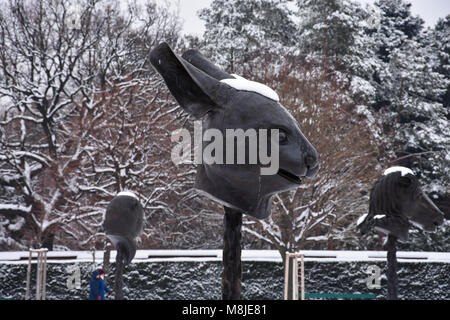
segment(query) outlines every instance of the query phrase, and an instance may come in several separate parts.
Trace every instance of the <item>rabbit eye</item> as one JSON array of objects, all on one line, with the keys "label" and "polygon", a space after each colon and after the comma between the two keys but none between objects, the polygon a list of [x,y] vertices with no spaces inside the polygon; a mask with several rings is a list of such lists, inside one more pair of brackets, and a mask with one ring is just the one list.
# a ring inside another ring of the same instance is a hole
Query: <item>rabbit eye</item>
[{"label": "rabbit eye", "polygon": [[284,144],[287,143],[288,137],[287,138],[287,133],[283,130],[279,130],[279,140],[280,144]]}]

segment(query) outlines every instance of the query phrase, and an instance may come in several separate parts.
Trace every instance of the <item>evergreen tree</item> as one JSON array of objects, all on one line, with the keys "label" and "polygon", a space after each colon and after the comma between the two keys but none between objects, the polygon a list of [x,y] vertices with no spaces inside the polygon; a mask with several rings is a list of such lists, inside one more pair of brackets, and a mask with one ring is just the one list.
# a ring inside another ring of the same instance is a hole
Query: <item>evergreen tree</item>
[{"label": "evergreen tree", "polygon": [[[448,79],[450,79],[450,15],[447,15],[445,19],[440,19],[437,23],[433,31],[433,35],[432,39],[434,40],[433,46],[437,52],[438,58],[438,64],[436,68],[436,71],[443,75]],[[447,89],[445,93],[442,97],[442,101],[444,105],[447,109],[450,108],[450,84],[448,84]]]},{"label": "evergreen tree", "polygon": [[[429,30],[424,30],[422,18],[412,16],[410,9],[411,5],[402,0],[381,0],[376,3],[381,12],[381,26],[372,36],[375,47],[377,66],[375,76],[369,80],[376,89],[376,99],[372,106],[382,116],[386,135],[391,131],[393,135],[393,145],[396,161],[390,164],[402,165],[412,168],[419,177],[425,190],[443,211],[448,211],[448,205],[450,181],[450,159],[448,155],[450,148],[450,134],[449,109],[444,105],[450,77],[445,72],[447,60],[445,39],[448,38],[445,21],[441,21],[432,35]],[[411,240],[415,249],[431,249],[426,243],[434,243],[433,238],[443,237],[448,231],[444,228],[436,235],[420,232],[413,233]],[[440,245],[432,247],[445,249],[445,241]]]},{"label": "evergreen tree", "polygon": [[382,14],[380,29],[377,34],[378,46],[378,55],[385,61],[389,61],[389,57],[393,50],[401,45],[405,39],[417,39],[423,29],[424,21],[418,16],[413,16],[411,13],[411,4],[406,2],[403,0],[380,0],[376,2],[376,6],[381,10]]},{"label": "evergreen tree", "polygon": [[299,41],[298,45],[301,53],[307,55],[313,53],[322,57],[332,58],[333,62],[344,64],[347,55],[351,54],[352,48],[355,42],[355,35],[361,28],[361,18],[364,13],[361,6],[356,2],[345,0],[297,0],[299,24]]},{"label": "evergreen tree", "polygon": [[[299,0],[299,46],[301,53],[317,63],[330,62],[335,63],[334,72],[349,80],[349,89],[356,106],[355,111],[375,120],[369,128],[379,139],[380,149],[386,149],[378,155],[382,167],[386,167],[393,164],[411,167],[420,177],[425,189],[443,210],[448,210],[444,203],[449,203],[450,169],[450,130],[448,101],[449,93],[449,19],[440,20],[432,35],[429,30],[424,30],[424,21],[419,17],[411,14],[411,5],[403,0],[380,0],[375,3],[375,8],[363,7],[352,1],[321,1]],[[424,237],[418,236],[416,248],[424,245]],[[382,131],[378,130],[376,119],[381,119]],[[382,159],[386,156],[392,160]]]},{"label": "evergreen tree", "polygon": [[423,40],[423,21],[418,17],[412,17],[410,10],[410,5],[402,0],[380,0],[376,4],[382,12],[382,16],[380,29],[374,35],[378,58],[380,62],[378,73],[374,80],[378,83],[377,101],[374,106],[383,112],[386,124],[393,124],[395,130],[394,137],[395,149],[397,156],[404,159],[397,163],[413,168],[425,183],[425,190],[434,193],[436,197],[445,193],[450,183],[449,176],[450,160],[447,155],[450,144],[450,128],[448,118],[448,109],[442,104],[442,97],[445,93],[448,83],[448,78],[432,69],[437,58],[437,52]]},{"label": "evergreen tree", "polygon": [[293,44],[296,28],[290,17],[290,12],[285,4],[286,0],[214,0],[209,8],[201,10],[198,16],[205,21],[206,30],[204,34],[205,46],[204,51],[218,64],[230,72],[239,72],[238,68],[245,67],[245,63],[259,57],[265,53],[278,53]]},{"label": "evergreen tree", "polygon": [[379,63],[376,58],[376,48],[373,34],[379,26],[379,10],[372,6],[368,8],[355,1],[343,0],[320,0],[316,1],[308,0],[297,0],[299,25],[299,37],[298,48],[300,53],[317,66],[321,64],[328,64],[330,69],[341,74],[342,78],[347,79],[350,90],[356,103],[363,105],[374,103],[376,95],[376,84],[371,80],[378,69]]}]

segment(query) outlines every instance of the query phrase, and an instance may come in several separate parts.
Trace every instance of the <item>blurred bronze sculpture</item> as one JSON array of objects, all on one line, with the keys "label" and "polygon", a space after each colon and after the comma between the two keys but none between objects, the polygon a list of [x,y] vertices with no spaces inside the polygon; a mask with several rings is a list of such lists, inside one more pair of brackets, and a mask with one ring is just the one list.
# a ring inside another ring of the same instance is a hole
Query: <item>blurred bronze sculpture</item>
[{"label": "blurred bronze sculpture", "polygon": [[443,223],[444,219],[444,215],[421,189],[418,179],[410,169],[403,167],[393,167],[386,170],[382,176],[377,180],[372,189],[370,195],[369,213],[360,217],[357,224],[362,234],[365,234],[372,230],[379,231],[387,235],[387,240],[386,245],[387,253],[388,271],[387,275],[388,283],[388,300],[396,300],[398,297],[398,287],[397,268],[396,247],[397,241],[404,242],[408,241],[408,233],[411,226],[413,225],[429,232],[435,231],[437,227]]},{"label": "blurred bronze sculpture", "polygon": [[123,300],[123,273],[124,267],[130,263],[134,257],[136,252],[136,244],[135,239],[141,235],[143,226],[143,209],[137,197],[134,193],[128,191],[124,191],[119,193],[112,199],[107,208],[103,224],[106,235],[114,245],[117,251],[116,258],[116,264],[114,290],[116,300]]}]

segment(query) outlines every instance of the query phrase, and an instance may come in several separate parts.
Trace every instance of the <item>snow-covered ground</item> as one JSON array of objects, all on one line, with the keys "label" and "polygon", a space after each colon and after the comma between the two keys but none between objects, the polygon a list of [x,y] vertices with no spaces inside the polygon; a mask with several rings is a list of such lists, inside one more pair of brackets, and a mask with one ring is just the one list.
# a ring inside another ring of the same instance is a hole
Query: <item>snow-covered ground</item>
[{"label": "snow-covered ground", "polygon": [[[161,262],[165,261],[180,262],[186,262],[193,261],[197,262],[212,261],[222,261],[222,250],[137,250],[133,263],[148,262]],[[308,250],[299,252],[305,255],[305,261],[340,262],[346,262],[357,261],[361,262],[380,261],[386,261],[386,251],[338,251]],[[95,254],[95,262],[99,263],[103,261],[103,251],[53,251],[48,253],[48,263],[63,263],[86,262],[93,262]],[[450,263],[450,252],[404,252],[398,251],[397,256],[399,262],[421,262],[444,263]],[[249,261],[281,262],[282,260],[278,251],[274,250],[242,250],[242,261]],[[12,251],[10,252],[0,252],[0,264],[24,264],[28,263],[29,253],[25,251]],[[111,251],[111,262],[115,261],[116,251]]]}]

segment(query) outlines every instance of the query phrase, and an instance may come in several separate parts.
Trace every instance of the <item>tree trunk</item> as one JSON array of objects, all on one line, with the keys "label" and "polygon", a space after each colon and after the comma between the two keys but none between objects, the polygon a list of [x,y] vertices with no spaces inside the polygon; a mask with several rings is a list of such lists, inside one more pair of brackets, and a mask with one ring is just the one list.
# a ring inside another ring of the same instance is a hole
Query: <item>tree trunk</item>
[{"label": "tree trunk", "polygon": [[224,219],[224,237],[223,260],[223,266],[224,268],[222,276],[222,300],[241,300],[241,281],[242,275],[241,252],[241,237],[242,217],[242,213],[236,210],[224,207],[225,212]]},{"label": "tree trunk", "polygon": [[390,235],[388,235],[387,244],[386,243],[387,251],[387,287],[388,291],[387,298],[389,300],[398,300],[398,288],[397,265],[397,260],[396,255],[397,247],[396,249],[397,237]]},{"label": "tree trunk", "polygon": [[50,251],[53,251],[54,237],[55,237],[53,233],[45,233],[42,241],[41,246],[43,248],[47,248],[49,252]]}]

